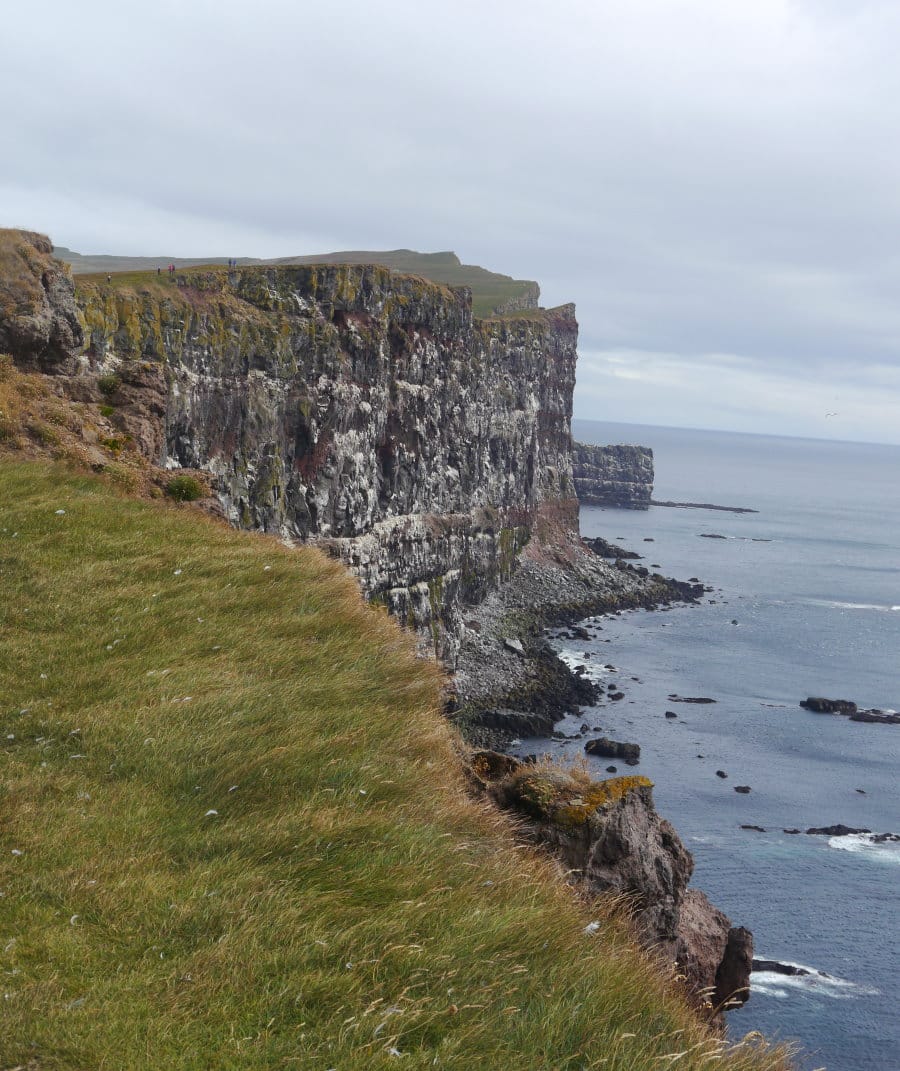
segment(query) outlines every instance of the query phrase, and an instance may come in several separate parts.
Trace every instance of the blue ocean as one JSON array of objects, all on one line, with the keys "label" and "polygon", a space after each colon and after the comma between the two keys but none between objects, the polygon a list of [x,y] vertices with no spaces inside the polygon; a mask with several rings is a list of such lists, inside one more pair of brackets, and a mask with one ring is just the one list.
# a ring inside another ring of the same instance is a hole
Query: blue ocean
[{"label": "blue ocean", "polygon": [[[900,1064],[900,843],[876,843],[864,835],[833,837],[783,832],[838,824],[900,834],[900,725],[865,724],[801,709],[798,702],[809,695],[853,699],[862,707],[900,709],[900,447],[575,421],[575,437],[589,443],[636,443],[654,448],[656,472],[655,499],[753,507],[751,515],[652,506],[648,512],[582,508],[582,533],[617,541],[643,555],[645,564],[682,579],[697,577],[714,589],[699,606],[603,617],[597,640],[557,642],[567,660],[586,665],[594,679],[618,685],[626,698],[591,709],[583,719],[617,739],[641,744],[640,772],[654,780],[657,807],[678,829],[697,862],[693,881],[734,920],[755,932],[756,956],[801,966],[812,973],[795,976],[756,971],[749,1004],[729,1015],[729,1030],[735,1038],[754,1030],[801,1045],[800,1067],[841,1071],[898,1071]],[[522,749],[581,755],[583,741],[531,740]],[[715,698],[713,705],[675,704],[670,695]],[[600,773],[609,760],[592,760]]]}]

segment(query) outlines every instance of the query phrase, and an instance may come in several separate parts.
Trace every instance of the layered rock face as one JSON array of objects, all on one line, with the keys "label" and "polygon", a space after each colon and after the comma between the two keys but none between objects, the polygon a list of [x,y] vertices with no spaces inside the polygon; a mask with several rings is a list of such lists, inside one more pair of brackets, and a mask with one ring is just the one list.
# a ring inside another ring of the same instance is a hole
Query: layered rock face
[{"label": "layered rock face", "polygon": [[621,445],[593,446],[575,442],[573,446],[573,478],[578,499],[581,504],[631,509],[648,509],[652,495],[654,476],[652,449],[646,447]]},{"label": "layered rock face", "polygon": [[[172,468],[203,469],[211,473],[226,515],[236,525],[322,543],[360,578],[365,591],[432,642],[436,653],[452,666],[459,643],[461,606],[478,601],[508,575],[546,507],[576,530],[577,507],[571,477],[570,422],[578,330],[572,306],[486,320],[473,320],[470,294],[372,266],[301,266],[179,272],[173,278],[142,275],[133,285],[80,280],[77,309],[86,344],[73,385],[115,376],[115,419],[153,462]],[[81,339],[73,329],[64,350],[77,355]]]}]

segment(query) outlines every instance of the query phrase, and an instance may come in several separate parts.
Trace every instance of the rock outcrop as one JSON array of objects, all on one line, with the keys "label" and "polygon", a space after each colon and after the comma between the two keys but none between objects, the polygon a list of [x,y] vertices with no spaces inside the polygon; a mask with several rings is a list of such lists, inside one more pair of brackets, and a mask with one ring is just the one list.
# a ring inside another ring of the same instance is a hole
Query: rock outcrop
[{"label": "rock outcrop", "polygon": [[73,281],[67,266],[51,256],[52,246],[48,238],[32,232],[1,230],[0,238],[0,353],[11,353],[22,368],[50,372],[71,370],[74,358],[85,340],[77,313]]},{"label": "rock outcrop", "polygon": [[605,737],[588,740],[583,747],[587,754],[601,757],[621,759],[628,765],[637,765],[640,760],[640,748],[639,744],[614,741]]},{"label": "rock outcrop", "polygon": [[716,1008],[744,1003],[747,998],[752,958],[752,935],[744,928],[736,927],[697,890],[688,888],[694,861],[669,822],[659,816],[653,804],[651,781],[635,775],[594,782],[580,772],[523,764],[491,752],[475,752],[470,763],[474,781],[502,807],[526,816],[534,839],[550,848],[564,863],[573,881],[593,893],[611,893],[627,898],[642,943],[658,951],[664,960],[675,963],[693,995]]},{"label": "rock outcrop", "polygon": [[843,699],[832,699],[821,697],[809,697],[798,704],[803,708],[816,713],[846,715],[851,721],[876,724],[900,724],[900,713],[892,711],[885,711],[879,708],[864,709],[858,707],[855,702]]},{"label": "rock outcrop", "polygon": [[576,493],[580,504],[618,508],[646,510],[650,507],[654,481],[653,452],[647,447],[623,445],[594,446],[575,442],[573,446],[573,476]]}]

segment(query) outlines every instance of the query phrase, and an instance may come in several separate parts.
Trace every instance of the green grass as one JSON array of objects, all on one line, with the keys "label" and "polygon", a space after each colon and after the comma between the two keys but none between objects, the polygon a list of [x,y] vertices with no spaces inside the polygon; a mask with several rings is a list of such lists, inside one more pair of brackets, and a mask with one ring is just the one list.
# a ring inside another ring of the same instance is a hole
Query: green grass
[{"label": "green grass", "polygon": [[[441,678],[435,667],[414,659],[411,642],[383,612],[366,607],[342,569],[313,550],[289,551],[266,537],[235,533],[188,508],[125,499],[98,480],[41,463],[0,461],[0,762],[0,1069],[272,1069],[538,1069],[779,1068],[784,1060],[749,1043],[729,1056],[665,987],[615,918],[577,902],[550,866],[516,845],[506,821],[464,796],[449,728],[438,713]],[[591,918],[604,920],[599,936],[582,933]]]},{"label": "green grass", "polygon": [[536,284],[527,280],[517,280],[475,265],[462,264],[454,252],[424,254],[409,250],[388,251],[349,251],[298,258],[286,258],[278,263],[345,263],[356,264],[375,263],[406,274],[416,275],[444,285],[471,287],[473,294],[473,314],[478,317],[489,317],[501,303],[522,296]]},{"label": "green grass", "polygon": [[[269,262],[248,258],[239,260],[240,266],[262,266],[268,263],[280,266],[326,264],[378,264],[400,273],[416,275],[444,285],[470,287],[473,292],[473,313],[479,317],[489,317],[503,303],[522,296],[537,284],[527,280],[521,280],[474,265],[462,264],[456,254],[449,252],[424,254],[409,250],[386,251],[350,251],[284,258]],[[115,285],[145,286],[153,280],[169,289],[176,286],[175,277],[168,274],[164,265],[161,275],[156,273],[156,266],[175,262],[179,270],[204,268],[225,270],[223,264],[214,258],[193,260],[138,257],[82,257],[64,249],[57,254],[72,264],[76,278],[96,283],[105,283],[107,271],[112,273]]]}]

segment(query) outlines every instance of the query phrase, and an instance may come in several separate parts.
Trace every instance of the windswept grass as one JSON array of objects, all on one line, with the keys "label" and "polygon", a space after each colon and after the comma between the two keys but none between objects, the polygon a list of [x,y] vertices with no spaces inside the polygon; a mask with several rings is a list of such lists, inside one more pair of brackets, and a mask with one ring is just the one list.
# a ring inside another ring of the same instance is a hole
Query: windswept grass
[{"label": "windswept grass", "polygon": [[[75,477],[47,464],[7,461],[0,464],[0,746],[0,1068],[69,1069],[424,1069],[776,1069],[784,1060],[750,1042],[728,1055],[664,986],[613,917],[577,903],[551,867],[516,845],[503,819],[469,801],[462,792],[449,729],[438,714],[440,672],[414,658],[411,643],[383,613],[366,607],[339,566],[314,551],[289,551],[270,539],[232,532],[182,507],[127,500],[90,477]],[[585,935],[587,922],[600,918],[599,933]]]}]

